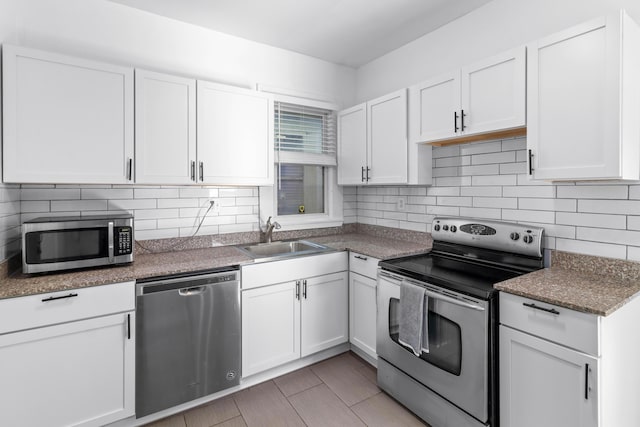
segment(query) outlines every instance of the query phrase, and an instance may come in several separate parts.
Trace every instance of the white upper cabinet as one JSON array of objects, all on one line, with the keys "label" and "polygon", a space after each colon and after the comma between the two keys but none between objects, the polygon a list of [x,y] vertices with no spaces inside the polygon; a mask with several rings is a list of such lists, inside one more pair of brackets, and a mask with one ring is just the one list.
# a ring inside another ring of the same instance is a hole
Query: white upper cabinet
[{"label": "white upper cabinet", "polygon": [[268,94],[205,81],[197,81],[197,115],[198,161],[197,172],[200,182],[223,185],[273,185],[274,175],[274,129],[273,98]]},{"label": "white upper cabinet", "polygon": [[640,128],[637,121],[640,116],[640,32],[637,25],[623,11],[579,25],[540,40],[528,46],[528,145],[533,178],[551,180],[614,179],[639,179],[640,150]]},{"label": "white upper cabinet", "polygon": [[134,130],[134,80],[133,69],[15,46],[3,45],[3,182],[29,183],[129,183],[133,176]]},{"label": "white upper cabinet", "polygon": [[408,174],[407,113],[407,100],[406,89],[404,89],[342,111],[338,115],[338,185],[358,185],[405,184],[409,183]]},{"label": "white upper cabinet", "polygon": [[338,183],[341,185],[356,185],[364,183],[365,166],[367,155],[367,106],[365,102],[338,113]]},{"label": "white upper cabinet", "polygon": [[525,47],[520,47],[425,81],[410,88],[410,139],[412,143],[430,142],[455,139],[479,140],[473,136],[505,131],[524,127],[526,123],[525,106],[526,84]]},{"label": "white upper cabinet", "polygon": [[137,183],[150,184],[191,184],[196,182],[196,80],[137,69],[135,73],[136,88],[135,109],[136,115],[135,134],[136,138],[135,179]]}]

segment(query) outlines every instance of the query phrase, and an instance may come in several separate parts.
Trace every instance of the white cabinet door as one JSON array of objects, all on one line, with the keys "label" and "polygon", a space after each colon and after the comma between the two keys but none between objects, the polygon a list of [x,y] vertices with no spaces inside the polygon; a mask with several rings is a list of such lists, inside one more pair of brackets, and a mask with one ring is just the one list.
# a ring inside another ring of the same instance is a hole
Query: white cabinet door
[{"label": "white cabinet door", "polygon": [[338,184],[341,185],[364,185],[367,163],[367,104],[363,103],[338,113]]},{"label": "white cabinet door", "polygon": [[461,72],[462,95],[460,117],[460,130],[466,135],[525,126],[526,122],[525,108],[526,104],[526,49],[522,47],[484,60],[463,68]]},{"label": "white cabinet door", "polygon": [[301,356],[303,357],[348,341],[348,289],[347,272],[341,272],[302,280],[301,335]]},{"label": "white cabinet door", "polygon": [[411,115],[410,120],[412,142],[425,142],[451,138],[460,135],[460,92],[461,88],[460,79],[460,69],[428,80],[410,88]]},{"label": "white cabinet door", "polygon": [[[135,312],[112,315],[29,330],[0,336],[0,365],[2,369],[2,403],[3,409],[0,413],[0,426],[101,426],[134,415],[135,359],[134,348]],[[128,338],[129,330],[132,335]]]},{"label": "white cabinet door", "polygon": [[274,175],[274,131],[273,99],[269,94],[203,81],[197,81],[197,119],[198,155],[198,174],[200,181],[211,184],[228,185],[273,185]]},{"label": "white cabinet door", "polygon": [[184,184],[195,183],[196,175],[196,80],[136,69],[135,74],[136,88],[135,106],[136,118],[135,128],[136,144],[136,168],[135,179],[137,183],[150,184]]},{"label": "white cabinet door", "polygon": [[295,282],[285,283],[242,291],[242,375],[246,377],[299,358],[300,354],[300,305],[297,295]]},{"label": "white cabinet door", "polygon": [[408,168],[407,149],[407,101],[406,88],[367,103],[368,135],[367,169],[365,176],[368,183],[373,185],[388,184],[398,184],[407,183],[407,172]]},{"label": "white cabinet door", "polygon": [[357,347],[373,358],[377,360],[376,343],[376,290],[377,284],[375,279],[369,278],[356,273],[351,272],[349,282],[349,306],[350,342]]},{"label": "white cabinet door", "polygon": [[26,183],[93,183],[116,184],[131,182],[134,150],[133,69],[19,47],[3,45],[3,178],[5,182]]},{"label": "white cabinet door", "polygon": [[617,14],[591,21],[540,40],[528,46],[528,132],[527,141],[532,157],[533,178],[538,179],[639,179],[639,164],[640,128],[636,125],[640,112],[640,62],[637,53],[640,49],[640,38],[637,25],[625,14]]},{"label": "white cabinet door", "polygon": [[587,355],[504,326],[500,326],[500,425],[504,427],[597,427],[599,418],[598,359]]}]

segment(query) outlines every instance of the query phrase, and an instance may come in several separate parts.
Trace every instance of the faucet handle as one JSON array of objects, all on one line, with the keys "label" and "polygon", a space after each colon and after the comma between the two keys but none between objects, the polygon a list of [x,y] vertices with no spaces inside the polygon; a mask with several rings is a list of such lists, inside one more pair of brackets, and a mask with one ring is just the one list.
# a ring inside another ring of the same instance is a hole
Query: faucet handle
[{"label": "faucet handle", "polygon": [[274,228],[276,229],[280,229],[281,227],[281,226],[277,221],[273,223]]}]

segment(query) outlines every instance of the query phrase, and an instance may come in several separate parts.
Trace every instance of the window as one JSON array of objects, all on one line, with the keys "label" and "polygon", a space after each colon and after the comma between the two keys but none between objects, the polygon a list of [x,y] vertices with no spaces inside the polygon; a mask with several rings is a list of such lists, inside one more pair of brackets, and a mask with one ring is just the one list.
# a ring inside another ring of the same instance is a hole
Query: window
[{"label": "window", "polygon": [[336,119],[335,108],[326,108],[327,104],[304,100],[298,100],[312,105],[298,104],[296,98],[283,97],[287,103],[277,97],[274,105],[275,181],[273,189],[264,187],[260,190],[261,217],[263,222],[268,216],[274,216],[283,227],[289,225],[291,229],[318,226],[332,222],[329,226],[342,225],[342,203],[341,192],[336,183]]}]

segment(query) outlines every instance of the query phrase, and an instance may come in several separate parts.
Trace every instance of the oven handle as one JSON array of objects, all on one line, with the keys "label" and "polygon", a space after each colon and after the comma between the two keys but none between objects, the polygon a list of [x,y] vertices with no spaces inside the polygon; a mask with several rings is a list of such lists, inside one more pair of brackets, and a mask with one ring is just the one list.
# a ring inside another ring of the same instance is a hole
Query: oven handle
[{"label": "oven handle", "polygon": [[[429,290],[425,288],[425,294],[431,298],[436,299],[442,300],[453,304],[480,311],[485,311],[485,308],[481,306],[464,301],[435,292]],[[410,280],[398,275],[387,272],[388,271],[379,270],[379,275],[387,279],[394,280],[395,284],[399,286],[402,280],[407,280],[420,286],[423,283],[416,281]]]}]

